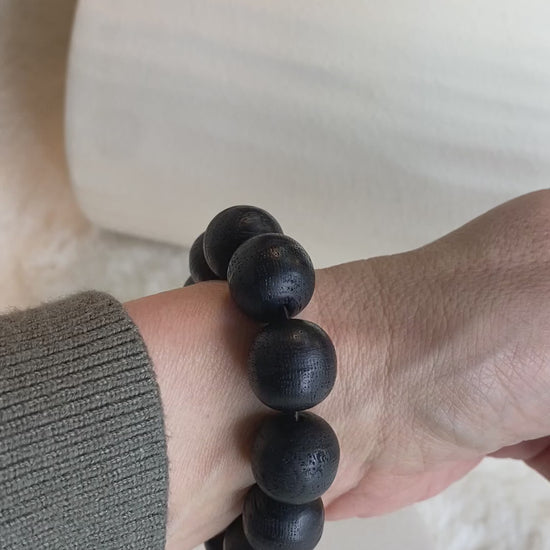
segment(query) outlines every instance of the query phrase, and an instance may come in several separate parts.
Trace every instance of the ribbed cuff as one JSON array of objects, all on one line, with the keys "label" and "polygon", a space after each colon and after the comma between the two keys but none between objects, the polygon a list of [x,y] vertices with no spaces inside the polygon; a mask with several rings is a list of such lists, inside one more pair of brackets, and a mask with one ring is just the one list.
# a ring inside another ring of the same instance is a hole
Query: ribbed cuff
[{"label": "ribbed cuff", "polygon": [[160,550],[164,548],[167,492],[167,461],[163,419],[159,393],[145,345],[136,328],[119,302],[104,293],[86,292],[52,304],[0,317],[0,549],[135,549]]}]

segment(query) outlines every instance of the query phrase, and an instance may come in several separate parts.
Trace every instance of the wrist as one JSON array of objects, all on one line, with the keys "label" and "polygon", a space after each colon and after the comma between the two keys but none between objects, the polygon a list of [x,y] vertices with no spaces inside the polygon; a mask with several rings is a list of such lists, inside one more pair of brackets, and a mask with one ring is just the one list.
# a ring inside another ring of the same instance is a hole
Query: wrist
[{"label": "wrist", "polygon": [[247,386],[245,365],[248,348],[257,328],[233,306],[224,283],[212,282],[144,298],[125,304],[126,308],[139,330],[147,346],[159,386],[165,419],[169,468],[169,497],[168,502],[167,549],[192,548],[225,527],[238,513],[240,497],[253,482],[247,455],[249,440],[261,407]]},{"label": "wrist", "polygon": [[[270,412],[254,395],[248,384],[246,366],[249,347],[259,327],[240,312],[234,304],[225,283],[212,281],[129,302],[125,307],[138,327],[147,346],[158,381],[165,418],[169,467],[169,487],[167,549],[192,548],[226,527],[238,514],[247,488],[254,483],[250,465],[249,451],[258,422]],[[340,440],[341,462],[336,480],[323,499],[326,505],[354,487],[382,449],[384,419],[385,357],[387,350],[387,334],[377,295],[376,280],[368,267],[362,268],[363,277],[358,277],[355,264],[317,271],[316,290],[310,303],[298,317],[314,322],[325,329],[335,344],[338,358],[338,374],[333,393],[313,410],[331,424]]]},{"label": "wrist", "polygon": [[304,317],[324,327],[334,343],[338,358],[338,376],[333,392],[314,411],[329,421],[340,439],[341,457],[339,472],[333,485],[323,498],[327,508],[326,515],[329,520],[358,515],[354,512],[342,516],[330,505],[342,496],[353,492],[364,477],[377,470],[382,462],[388,458],[385,452],[387,439],[391,438],[398,419],[405,417],[404,405],[388,383],[391,334],[384,296],[372,260],[364,260],[336,266],[318,271],[314,299],[303,313]]}]

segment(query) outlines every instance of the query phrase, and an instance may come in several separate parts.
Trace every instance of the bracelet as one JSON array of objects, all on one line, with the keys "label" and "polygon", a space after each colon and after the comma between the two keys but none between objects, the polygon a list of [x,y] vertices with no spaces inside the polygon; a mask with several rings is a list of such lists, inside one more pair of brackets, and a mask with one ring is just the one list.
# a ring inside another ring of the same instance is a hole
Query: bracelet
[{"label": "bracelet", "polygon": [[314,323],[292,318],[305,308],[314,293],[315,274],[311,259],[299,243],[284,234],[278,222],[266,211],[253,206],[233,206],[213,217],[205,232],[194,241],[189,254],[190,277],[184,286],[207,280],[227,280],[232,299],[245,314],[263,325],[251,346],[248,358],[248,378],[254,393],[264,404],[278,412],[264,419],[254,440],[251,455],[251,466],[256,483],[246,495],[242,514],[223,532],[205,543],[206,550],[312,550],[321,538],[324,522],[324,507],[320,497],[331,485],[336,475],[340,453],[337,437],[328,423],[320,417],[306,410],[322,402],[333,388],[337,370],[335,349],[327,333]]}]

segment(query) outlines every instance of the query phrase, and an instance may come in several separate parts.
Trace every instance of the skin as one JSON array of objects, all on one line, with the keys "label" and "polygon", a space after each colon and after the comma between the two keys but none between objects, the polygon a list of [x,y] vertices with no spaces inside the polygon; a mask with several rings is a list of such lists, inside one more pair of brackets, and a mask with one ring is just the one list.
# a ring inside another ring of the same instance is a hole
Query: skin
[{"label": "skin", "polygon": [[[324,497],[328,520],[382,514],[433,496],[467,473],[487,455],[521,458],[549,479],[550,475],[550,193],[545,190],[515,199],[491,211],[441,239],[411,252],[349,263],[318,271],[314,298],[299,317],[318,323],[331,335],[338,354],[339,370],[336,386],[330,396],[312,411],[324,417],[334,428],[341,443],[341,463],[336,480]],[[258,328],[235,308],[225,282],[211,281],[130,302],[125,306],[146,341],[156,373],[165,412],[170,474],[167,550],[190,549],[223,529],[239,514],[246,489],[253,483],[248,452],[258,422],[268,411],[255,397],[247,384],[245,363],[248,349]]]}]

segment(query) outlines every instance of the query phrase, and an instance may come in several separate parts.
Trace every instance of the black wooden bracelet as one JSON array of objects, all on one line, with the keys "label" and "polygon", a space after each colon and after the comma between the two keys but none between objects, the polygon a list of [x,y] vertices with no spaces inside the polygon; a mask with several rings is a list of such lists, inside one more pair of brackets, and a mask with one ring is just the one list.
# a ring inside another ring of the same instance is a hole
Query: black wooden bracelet
[{"label": "black wooden bracelet", "polygon": [[192,245],[189,257],[191,277],[186,281],[185,286],[212,279],[228,280],[231,297],[243,312],[263,325],[251,346],[248,359],[248,375],[253,391],[264,404],[279,412],[265,417],[255,438],[251,452],[252,470],[256,483],[246,495],[242,514],[223,532],[205,543],[206,550],[312,550],[321,538],[324,521],[324,510],[321,496],[331,485],[336,475],[340,452],[337,437],[329,424],[317,415],[304,411],[320,403],[330,393],[336,378],[336,353],[330,338],[323,329],[311,322],[292,318],[305,308],[314,293],[315,274],[311,259],[299,243],[284,234],[278,222],[266,211],[252,206],[233,206],[219,213]]}]

